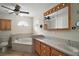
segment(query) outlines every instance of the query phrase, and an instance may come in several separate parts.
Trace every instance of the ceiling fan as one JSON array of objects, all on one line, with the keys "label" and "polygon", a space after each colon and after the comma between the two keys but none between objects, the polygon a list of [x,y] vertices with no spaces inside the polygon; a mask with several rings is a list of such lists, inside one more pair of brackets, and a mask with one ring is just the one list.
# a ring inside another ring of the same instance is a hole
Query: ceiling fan
[{"label": "ceiling fan", "polygon": [[20,12],[21,13],[29,14],[29,12],[24,11],[20,11],[21,5],[20,7],[17,3],[14,9],[12,9],[3,5],[0,6],[7,9],[8,9],[14,12],[8,13],[10,14],[15,13],[17,16]]}]

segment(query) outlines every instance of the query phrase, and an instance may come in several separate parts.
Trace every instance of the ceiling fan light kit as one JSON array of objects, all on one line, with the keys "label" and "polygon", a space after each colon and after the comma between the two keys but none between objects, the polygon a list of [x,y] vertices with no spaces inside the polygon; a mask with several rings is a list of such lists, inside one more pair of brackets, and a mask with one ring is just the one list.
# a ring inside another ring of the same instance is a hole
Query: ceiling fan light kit
[{"label": "ceiling fan light kit", "polygon": [[19,11],[15,11],[15,13],[17,16],[20,12]]}]

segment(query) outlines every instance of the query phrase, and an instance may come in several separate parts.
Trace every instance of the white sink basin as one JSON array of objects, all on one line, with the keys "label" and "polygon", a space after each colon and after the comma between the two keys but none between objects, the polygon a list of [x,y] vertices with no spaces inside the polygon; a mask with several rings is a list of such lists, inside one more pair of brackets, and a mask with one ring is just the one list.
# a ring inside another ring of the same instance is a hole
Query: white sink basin
[{"label": "white sink basin", "polygon": [[68,49],[74,52],[79,52],[79,50],[76,48],[69,46]]},{"label": "white sink basin", "polygon": [[78,55],[79,53],[79,49],[76,48],[71,46],[64,46],[63,48],[68,51],[68,53],[72,54],[73,55]]}]

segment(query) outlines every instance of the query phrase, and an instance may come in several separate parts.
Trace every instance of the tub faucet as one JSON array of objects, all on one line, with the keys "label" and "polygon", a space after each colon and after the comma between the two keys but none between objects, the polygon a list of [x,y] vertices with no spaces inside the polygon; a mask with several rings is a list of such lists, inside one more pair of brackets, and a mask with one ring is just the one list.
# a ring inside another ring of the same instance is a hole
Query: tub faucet
[{"label": "tub faucet", "polygon": [[69,41],[68,39],[68,45],[72,46],[71,43],[70,39]]}]

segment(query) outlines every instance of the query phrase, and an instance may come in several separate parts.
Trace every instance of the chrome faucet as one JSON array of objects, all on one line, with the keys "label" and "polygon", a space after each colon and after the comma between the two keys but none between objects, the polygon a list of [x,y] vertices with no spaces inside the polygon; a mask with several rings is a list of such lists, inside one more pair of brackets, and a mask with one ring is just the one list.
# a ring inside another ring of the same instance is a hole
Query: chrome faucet
[{"label": "chrome faucet", "polygon": [[71,41],[70,40],[66,40],[68,41],[68,45],[72,46]]}]

